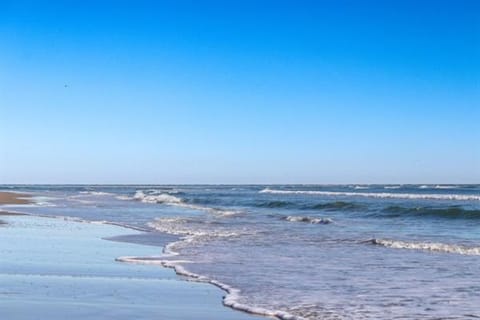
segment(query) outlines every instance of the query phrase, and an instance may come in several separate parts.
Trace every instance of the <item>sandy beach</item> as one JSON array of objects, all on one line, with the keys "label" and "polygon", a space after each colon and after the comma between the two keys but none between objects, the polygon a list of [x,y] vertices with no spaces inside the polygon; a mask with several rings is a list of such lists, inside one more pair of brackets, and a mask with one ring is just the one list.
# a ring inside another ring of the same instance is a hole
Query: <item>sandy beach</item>
[{"label": "sandy beach", "polygon": [[[26,194],[21,194],[9,192],[0,192],[0,205],[15,204],[28,204],[32,202],[28,199],[30,196]],[[0,216],[2,216],[23,215],[22,213],[6,210],[2,210],[0,206]],[[0,219],[0,225],[3,225],[7,223],[5,221]]]},{"label": "sandy beach", "polygon": [[[172,319],[184,320],[191,319],[245,320],[255,317],[224,307],[221,303],[223,292],[216,287],[206,284],[184,281],[171,270],[160,267],[123,263],[115,261],[116,257],[135,254],[150,255],[160,255],[163,247],[142,245],[120,241],[110,241],[105,238],[141,236],[141,232],[110,225],[77,222],[54,218],[39,217],[28,215],[17,215],[6,210],[3,214],[4,223],[0,225],[0,280],[2,284],[0,304],[2,318],[9,319]],[[3,203],[13,202],[25,204],[26,200],[17,198],[26,196],[4,192],[1,197]]]},{"label": "sandy beach", "polygon": [[0,205],[5,204],[29,204],[33,202],[27,198],[30,198],[30,195],[26,194],[17,193],[9,192],[0,192]]}]

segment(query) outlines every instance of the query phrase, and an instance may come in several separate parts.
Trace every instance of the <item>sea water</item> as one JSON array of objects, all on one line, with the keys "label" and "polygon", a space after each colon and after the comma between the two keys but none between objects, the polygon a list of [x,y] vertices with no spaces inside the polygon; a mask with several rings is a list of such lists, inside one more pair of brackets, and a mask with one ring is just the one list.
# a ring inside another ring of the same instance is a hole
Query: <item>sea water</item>
[{"label": "sea water", "polygon": [[4,186],[1,190],[30,192],[36,196],[37,204],[9,208],[18,211],[123,225],[149,232],[148,240],[153,244],[170,241],[163,252],[159,246],[159,255],[119,257],[118,261],[155,264],[176,268],[177,272],[198,281],[210,282],[226,290],[224,304],[244,311],[290,319],[460,319],[480,317],[480,185],[218,185],[56,186]]}]

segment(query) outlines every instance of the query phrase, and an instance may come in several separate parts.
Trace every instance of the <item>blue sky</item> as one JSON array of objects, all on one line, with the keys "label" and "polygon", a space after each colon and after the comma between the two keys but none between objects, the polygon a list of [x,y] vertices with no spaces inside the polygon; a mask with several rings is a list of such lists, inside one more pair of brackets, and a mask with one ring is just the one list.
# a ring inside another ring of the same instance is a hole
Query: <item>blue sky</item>
[{"label": "blue sky", "polygon": [[475,1],[31,1],[0,1],[0,183],[480,183],[480,2]]}]

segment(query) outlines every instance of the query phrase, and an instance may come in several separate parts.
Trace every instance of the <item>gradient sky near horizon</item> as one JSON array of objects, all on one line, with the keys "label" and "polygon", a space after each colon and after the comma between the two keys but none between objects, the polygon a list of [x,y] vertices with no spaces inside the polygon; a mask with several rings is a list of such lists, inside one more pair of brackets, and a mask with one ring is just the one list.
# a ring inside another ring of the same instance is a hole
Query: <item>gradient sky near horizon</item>
[{"label": "gradient sky near horizon", "polygon": [[480,1],[89,1],[7,1],[0,1],[0,183],[480,183]]}]

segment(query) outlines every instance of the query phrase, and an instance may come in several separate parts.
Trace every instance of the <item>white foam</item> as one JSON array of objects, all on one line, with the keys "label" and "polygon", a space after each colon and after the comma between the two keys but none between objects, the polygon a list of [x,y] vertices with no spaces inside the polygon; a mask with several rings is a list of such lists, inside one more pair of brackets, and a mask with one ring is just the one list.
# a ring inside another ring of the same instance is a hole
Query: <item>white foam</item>
[{"label": "white foam", "polygon": [[156,203],[175,204],[179,204],[183,202],[182,199],[165,193],[157,194],[146,194],[142,191],[137,191],[133,197],[133,199],[148,203]]},{"label": "white foam", "polygon": [[145,193],[144,191],[138,190],[132,198],[123,196],[122,199],[120,195],[117,199],[124,200],[135,200],[147,203],[156,203],[175,206],[182,207],[188,209],[206,211],[213,214],[221,216],[229,217],[233,216],[242,215],[244,212],[233,210],[227,210],[219,208],[215,208],[185,203],[184,199],[172,195],[167,193],[159,193],[155,190],[154,194]]},{"label": "white foam", "polygon": [[118,196],[114,197],[119,200],[134,200],[134,198],[129,196],[123,195]]},{"label": "white foam", "polygon": [[454,185],[437,185],[436,184],[435,189],[454,189],[459,187],[455,185]]},{"label": "white foam", "polygon": [[112,193],[96,191],[82,191],[78,193],[83,194],[99,196],[109,196],[113,195]]},{"label": "white foam", "polygon": [[215,238],[223,238],[236,237],[244,235],[251,235],[255,233],[255,231],[245,229],[241,229],[232,231],[230,228],[212,227],[205,223],[198,223],[198,221],[186,218],[176,217],[171,218],[158,218],[153,222],[148,223],[148,225],[158,231],[181,236],[186,236],[184,239],[192,241]]},{"label": "white foam", "polygon": [[398,189],[402,187],[399,185],[397,186],[384,186],[384,189]]},{"label": "white foam", "polygon": [[395,240],[383,239],[373,239],[369,241],[373,244],[379,245],[391,248],[400,249],[405,249],[422,250],[438,252],[447,253],[452,253],[464,255],[480,255],[480,247],[470,247],[458,245],[450,244],[439,243],[423,242],[411,242]]},{"label": "white foam", "polygon": [[171,250],[171,248],[176,242],[168,244],[164,249],[164,253],[162,256],[142,257],[120,257],[115,260],[117,261],[131,263],[157,265],[173,269],[177,275],[183,276],[187,278],[187,280],[192,281],[212,284],[226,292],[226,295],[223,297],[222,304],[228,307],[251,314],[277,318],[281,320],[308,320],[305,318],[296,316],[284,311],[278,310],[271,310],[259,307],[251,306],[240,302],[241,294],[241,290],[205,276],[188,271],[183,265],[184,264],[192,263],[191,261],[181,260],[167,260],[167,258],[178,255],[178,253]]},{"label": "white foam", "polygon": [[357,185],[353,187],[355,188],[353,189],[369,189],[369,187],[367,186],[363,186]]},{"label": "white foam", "polygon": [[441,200],[449,200],[472,201],[480,201],[480,195],[476,195],[448,194],[423,194],[401,193],[390,193],[382,192],[384,193],[364,192],[344,192],[322,191],[294,190],[278,190],[266,188],[258,192],[262,193],[281,194],[299,194],[312,195],[335,196],[349,196],[353,197],[357,196],[360,197],[381,198],[404,199],[418,199]]},{"label": "white foam", "polygon": [[329,218],[320,218],[301,216],[289,216],[285,217],[285,220],[292,222],[304,222],[314,224],[328,224],[333,222],[333,220]]}]

